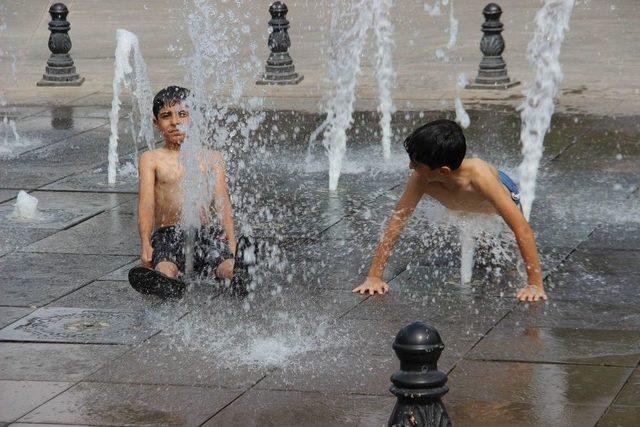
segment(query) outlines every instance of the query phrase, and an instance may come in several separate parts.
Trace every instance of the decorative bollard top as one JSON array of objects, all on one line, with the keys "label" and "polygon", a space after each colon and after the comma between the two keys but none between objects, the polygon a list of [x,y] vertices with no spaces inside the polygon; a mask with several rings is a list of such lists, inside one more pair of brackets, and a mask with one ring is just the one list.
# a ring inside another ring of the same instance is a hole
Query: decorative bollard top
[{"label": "decorative bollard top", "polygon": [[68,9],[65,4],[61,3],[56,3],[50,6],[49,12],[53,20],[66,20],[66,18],[69,12]]},{"label": "decorative bollard top", "polygon": [[446,374],[437,370],[437,362],[444,348],[442,340],[438,332],[434,327],[421,322],[414,322],[400,329],[393,343],[393,348],[400,361],[400,369],[391,376],[392,385],[390,390],[398,399],[388,422],[388,426],[397,427],[431,426],[436,427],[451,427],[451,422],[441,398],[448,391]]},{"label": "decorative bollard top", "polygon": [[489,21],[499,21],[502,11],[501,7],[498,4],[494,3],[488,3],[483,10],[483,14],[486,20]]},{"label": "decorative bollard top", "polygon": [[[422,322],[413,322],[400,330],[397,335],[393,344],[393,348],[400,362],[400,370],[393,374],[391,379],[395,389],[424,389],[425,395],[437,394],[441,395],[449,391],[445,385],[448,376],[437,370],[437,362],[444,348],[444,345],[438,332],[435,328]],[[435,389],[428,392],[426,389]]]}]

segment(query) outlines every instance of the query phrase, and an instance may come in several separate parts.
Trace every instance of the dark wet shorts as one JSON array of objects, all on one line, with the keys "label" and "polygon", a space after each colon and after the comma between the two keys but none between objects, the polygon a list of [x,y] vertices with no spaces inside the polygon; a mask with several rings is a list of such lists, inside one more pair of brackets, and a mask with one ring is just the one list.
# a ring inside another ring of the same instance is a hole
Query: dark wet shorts
[{"label": "dark wet shorts", "polygon": [[518,186],[505,172],[498,170],[500,180],[505,187],[509,190],[512,199],[516,205],[520,206],[520,191]]},{"label": "dark wet shorts", "polygon": [[[207,226],[196,230],[195,235],[193,253],[193,267],[194,273],[202,275],[209,275],[225,260],[233,258],[227,239],[222,229],[216,226]],[[152,263],[154,267],[160,262],[167,261],[176,264],[181,273],[185,271],[185,234],[183,230],[175,226],[167,226],[155,230],[151,237],[151,243],[153,248]]]}]

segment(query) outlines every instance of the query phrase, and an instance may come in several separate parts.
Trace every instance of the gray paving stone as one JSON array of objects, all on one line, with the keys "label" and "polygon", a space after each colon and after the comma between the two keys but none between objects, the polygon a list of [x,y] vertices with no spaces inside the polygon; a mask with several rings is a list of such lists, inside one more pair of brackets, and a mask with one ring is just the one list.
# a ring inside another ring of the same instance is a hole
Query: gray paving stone
[{"label": "gray paving stone", "polygon": [[591,406],[567,404],[548,403],[544,405],[544,410],[541,410],[539,404],[526,402],[503,402],[492,400],[467,400],[463,402],[449,401],[445,395],[445,404],[450,417],[456,426],[469,427],[519,427],[523,426],[578,427],[593,425],[598,419],[602,413],[602,408],[597,406]]},{"label": "gray paving stone", "polygon": [[472,350],[468,357],[475,359],[490,360],[501,360],[541,362],[621,366],[628,366],[635,367],[640,359],[640,333],[636,331],[591,329],[580,329],[560,327],[541,328],[535,327],[503,327],[498,325]]},{"label": "gray paving stone", "polygon": [[597,227],[589,239],[582,243],[579,248],[581,249],[599,249],[622,250],[640,250],[640,225],[636,222],[628,222],[620,224],[608,224]]},{"label": "gray paving stone", "polygon": [[227,426],[291,426],[295,425],[318,426],[338,425],[343,426],[360,426],[385,425],[395,403],[395,398],[391,397],[347,395],[343,394],[263,390],[251,390],[223,410],[204,425],[209,427],[222,425]]},{"label": "gray paving stone", "polygon": [[637,288],[639,280],[636,276],[624,275],[602,275],[585,271],[552,273],[548,281],[547,289],[553,296],[554,300],[563,300],[570,301],[583,300],[587,299],[604,303],[616,304],[620,302],[637,302],[638,298],[637,293]]},{"label": "gray paving stone", "polygon": [[613,405],[635,406],[640,408],[640,369],[636,368],[626,384],[617,397]]},{"label": "gray paving stone", "polygon": [[12,219],[11,214],[13,213],[15,201],[0,204],[0,218],[5,226],[20,228],[44,228],[61,229],[69,227],[81,221],[102,211],[111,209],[133,197],[126,195],[86,193],[56,192],[35,191],[30,194],[38,199],[38,207],[39,213],[38,218],[31,220]]},{"label": "gray paving stone", "polygon": [[116,268],[131,261],[132,257],[107,255],[88,255],[33,253],[13,253],[0,259],[0,277],[3,281],[3,304],[19,306],[34,306],[46,304],[90,282]]},{"label": "gray paving stone", "polygon": [[162,302],[158,297],[140,294],[133,289],[127,281],[96,281],[74,291],[63,297],[52,302],[48,307],[67,307],[101,309],[111,309],[142,310],[149,307],[160,304]]},{"label": "gray paving stone", "polygon": [[18,191],[14,190],[8,190],[0,189],[0,203],[8,201],[14,199],[17,195]]},{"label": "gray paving stone", "polygon": [[55,237],[50,239],[44,239],[33,245],[27,246],[23,251],[32,252],[59,253],[127,255],[134,256],[140,254],[136,217],[115,209],[96,216],[72,228],[57,233]]},{"label": "gray paving stone", "polygon": [[111,272],[106,275],[99,278],[98,280],[105,281],[123,281],[128,282],[128,274],[129,270],[141,264],[139,259],[135,259],[135,260]]},{"label": "gray paving stone", "polygon": [[634,407],[613,405],[607,411],[607,412],[598,424],[599,427],[622,427],[635,425],[640,417],[640,407],[634,406]]},{"label": "gray paving stone", "polygon": [[122,357],[103,367],[90,377],[87,381],[98,382],[129,383],[162,384],[166,385],[215,386],[236,389],[245,389],[253,385],[269,371],[265,367],[246,365],[231,365],[222,360],[219,354],[203,349],[179,345],[168,346],[160,345],[154,345],[153,339],[150,344],[146,344],[133,350]]},{"label": "gray paving stone", "polygon": [[108,121],[104,119],[72,117],[66,118],[56,116],[51,118],[45,117],[33,116],[17,121],[16,126],[21,138],[33,142],[20,151],[37,149],[67,139],[76,135],[96,128],[104,125]]},{"label": "gray paving stone", "polygon": [[458,401],[486,401],[531,403],[538,406],[541,410],[549,403],[597,406],[603,411],[610,404],[625,382],[631,372],[630,368],[603,366],[592,366],[565,364],[506,362],[491,362],[464,360],[460,362],[449,376],[448,384],[450,391],[447,395],[447,400]]},{"label": "gray paving stone", "polygon": [[519,304],[500,322],[500,326],[519,327],[558,327],[582,329],[627,330],[635,331],[640,330],[640,314],[637,309],[637,305],[628,301],[620,301],[616,303],[602,303],[589,300],[557,301],[554,295],[550,289],[550,300],[542,304]]},{"label": "gray paving stone", "polygon": [[143,341],[159,330],[152,318],[143,312],[69,308],[42,308],[35,311],[26,317],[0,330],[0,341],[11,341],[65,343],[131,344]]},{"label": "gray paving stone", "polygon": [[70,387],[73,383],[42,381],[18,381],[0,380],[0,417],[0,421],[5,422],[12,422],[23,416],[65,390]]},{"label": "gray paving stone", "polygon": [[177,425],[198,425],[204,422],[230,402],[238,395],[238,391],[201,387],[167,386],[127,384],[80,383],[19,420],[34,423],[67,423],[85,425]]},{"label": "gray paving stone", "polygon": [[1,342],[0,347],[0,356],[4,362],[0,368],[0,379],[7,380],[34,381],[61,381],[72,382],[81,380],[107,363],[121,355],[129,348],[125,346],[113,345],[66,344],[32,343],[21,343]]},{"label": "gray paving stone", "polygon": [[12,323],[16,320],[29,314],[34,310],[30,308],[14,307],[0,307],[0,328],[1,328]]},{"label": "gray paving stone", "polygon": [[596,275],[618,275],[622,276],[627,275],[636,276],[640,276],[640,251],[593,249],[579,249],[570,255],[567,261],[560,266],[559,272],[579,272],[584,271]]},{"label": "gray paving stone", "polygon": [[256,385],[255,389],[268,390],[315,391],[331,393],[350,393],[382,396],[389,397],[390,376],[399,366],[395,355],[381,356],[370,355],[365,362],[360,355],[356,356],[344,354],[337,352],[313,352],[297,357],[284,367],[270,374],[262,381]]},{"label": "gray paving stone", "polygon": [[4,227],[0,226],[0,257],[7,254],[17,251],[29,245],[55,233],[55,230],[39,229],[29,229],[10,227]]}]

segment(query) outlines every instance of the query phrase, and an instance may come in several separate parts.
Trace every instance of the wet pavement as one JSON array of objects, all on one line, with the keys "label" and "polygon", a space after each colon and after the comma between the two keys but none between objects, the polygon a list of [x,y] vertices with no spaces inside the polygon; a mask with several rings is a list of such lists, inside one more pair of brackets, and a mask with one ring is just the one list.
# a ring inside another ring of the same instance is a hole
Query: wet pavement
[{"label": "wet pavement", "polygon": [[[543,262],[549,302],[517,305],[514,294],[521,281],[509,257],[495,256],[494,246],[480,243],[472,283],[460,285],[459,235],[447,213],[433,203],[423,201],[395,250],[385,275],[392,288],[388,296],[356,296],[350,292],[366,275],[378,235],[403,186],[407,161],[397,141],[390,163],[383,163],[373,130],[377,119],[373,113],[358,113],[338,191],[329,193],[323,159],[304,169],[307,134],[322,120],[315,114],[271,111],[254,139],[265,151],[250,153],[251,179],[234,184],[234,189],[254,198],[253,205],[235,204],[276,260],[261,267],[257,291],[245,302],[234,301],[206,283],[195,286],[183,301],[165,302],[133,292],[126,280],[127,270],[137,264],[139,249],[136,213],[136,177],[121,175],[115,187],[105,184],[109,110],[104,105],[60,108],[14,107],[6,110],[33,144],[19,149],[17,157],[0,161],[0,425],[357,425],[385,425],[394,403],[389,377],[399,366],[390,345],[399,328],[418,319],[436,326],[446,345],[438,367],[449,374],[450,391],[443,399],[455,426],[634,426],[640,416],[640,322],[638,289],[640,273],[640,127],[638,117],[557,114],[548,133],[532,220]],[[508,106],[469,111],[473,125],[466,131],[470,153],[512,173],[519,161],[519,114]],[[39,199],[40,217],[34,221],[16,221],[10,217],[17,192],[23,188]],[[396,113],[393,127],[398,138],[419,123],[442,113]],[[132,161],[133,141],[123,133],[120,154],[122,162]],[[270,217],[252,213],[256,206],[270,207]],[[280,123],[281,132],[274,136],[273,123]]]}]

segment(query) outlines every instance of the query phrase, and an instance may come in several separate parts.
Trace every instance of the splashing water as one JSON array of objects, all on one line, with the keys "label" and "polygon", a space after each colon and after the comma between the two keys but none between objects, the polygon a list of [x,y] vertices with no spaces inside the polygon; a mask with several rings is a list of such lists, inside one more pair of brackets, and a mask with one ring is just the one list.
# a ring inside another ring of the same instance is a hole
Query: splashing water
[{"label": "splashing water", "polygon": [[30,220],[37,219],[39,215],[38,206],[38,199],[35,197],[22,190],[20,190],[17,196],[16,201],[13,212],[10,216],[11,219],[24,220]]},{"label": "splashing water", "polygon": [[[260,208],[255,187],[251,182],[258,182],[252,166],[261,157],[247,154],[250,150],[253,154],[260,149],[253,145],[250,136],[264,119],[264,112],[260,111],[262,100],[257,98],[242,100],[245,82],[251,79],[244,75],[257,75],[260,65],[256,52],[256,43],[249,40],[248,22],[250,18],[243,10],[244,1],[238,1],[222,10],[204,0],[193,0],[188,19],[189,36],[193,46],[193,55],[183,59],[182,63],[187,69],[186,81],[191,90],[191,95],[187,102],[190,108],[190,119],[186,138],[180,150],[180,161],[185,169],[181,190],[183,196],[181,225],[187,232],[217,220],[216,209],[218,200],[212,200],[216,190],[216,170],[221,157],[212,151],[218,150],[228,168],[229,191],[234,200],[234,224],[242,233],[251,233],[251,222],[263,218],[255,211]],[[248,56],[240,49],[248,45],[251,51]],[[186,248],[193,246],[186,242]],[[191,257],[186,259],[189,266]]]},{"label": "splashing water", "polygon": [[[341,11],[341,4],[337,0],[332,3],[332,16],[330,34],[338,35],[332,42],[332,55],[329,61],[329,81],[333,86],[333,95],[327,103],[327,116],[323,123],[311,134],[306,163],[310,162],[311,148],[319,135],[324,132],[323,142],[329,161],[329,189],[333,191],[337,189],[346,148],[346,132],[352,125],[358,75],[361,71],[361,58],[369,29],[373,26],[376,38],[375,73],[379,91],[379,103],[378,110],[381,114],[382,142],[384,159],[390,159],[391,131],[391,115],[395,110],[392,99],[391,90],[394,80],[394,73],[391,54],[393,47],[393,28],[389,16],[394,0],[360,0],[353,2],[348,11]],[[348,22],[338,26],[339,14]],[[339,28],[347,29],[342,32]]]},{"label": "splashing water", "polygon": [[469,116],[465,110],[460,97],[460,91],[466,87],[468,83],[465,73],[461,73],[458,77],[456,86],[458,95],[455,99],[454,103],[455,107],[456,117],[456,122],[458,122],[462,128],[467,128],[470,124],[470,120]]},{"label": "splashing water", "polygon": [[[447,45],[447,49],[451,50],[456,46],[457,38],[458,34],[459,22],[457,18],[455,18],[454,13],[453,0],[450,0],[449,9],[449,40]],[[446,1],[444,4],[446,5]]]},{"label": "splashing water", "polygon": [[379,92],[379,100],[378,111],[381,115],[380,120],[380,125],[382,132],[382,138],[383,156],[386,161],[390,158],[391,134],[391,115],[396,111],[393,103],[391,91],[394,80],[394,74],[392,58],[392,53],[394,45],[392,36],[394,29],[390,19],[390,11],[393,6],[394,0],[373,0],[373,6],[374,14],[373,18],[374,28],[377,43],[375,75],[378,82]]},{"label": "splashing water", "polygon": [[121,102],[119,98],[123,86],[131,91],[132,97],[132,107],[129,116],[131,134],[134,140],[135,160],[137,164],[138,152],[138,145],[140,140],[144,141],[149,149],[154,149],[154,136],[150,118],[152,108],[153,96],[145,62],[141,53],[137,36],[129,31],[119,28],[116,32],[117,48],[116,46],[113,86],[113,96],[110,114],[110,132],[108,158],[108,182],[111,186],[116,183],[116,178],[118,162],[118,133],[119,113]]},{"label": "splashing water", "polygon": [[431,6],[427,3],[424,4],[424,9],[429,15],[433,17],[442,15],[441,14],[440,4],[440,0],[435,0],[433,6]]},{"label": "splashing water", "polygon": [[[5,116],[0,121],[0,158],[10,158],[16,155],[16,148],[21,148],[32,144],[35,142],[26,140],[19,134],[15,120]],[[0,49],[0,60],[9,57],[13,58],[11,66],[13,79],[15,79],[16,71],[16,65],[17,59],[14,53]],[[0,4],[0,33],[7,31],[8,27],[6,20],[6,4]],[[4,95],[0,88],[0,106],[5,106],[7,102]],[[9,88],[9,82],[0,82],[3,87],[5,83]]]},{"label": "splashing water", "polygon": [[528,46],[528,59],[530,64],[535,70],[535,82],[525,90],[526,99],[520,107],[522,120],[521,137],[523,160],[520,166],[520,182],[523,210],[526,218],[529,218],[535,195],[536,182],[539,164],[542,157],[544,136],[549,128],[552,115],[554,111],[554,100],[563,79],[563,75],[559,61],[560,49],[565,33],[569,26],[570,18],[574,4],[574,0],[546,0],[544,5],[537,13],[535,18],[536,28],[533,38]]}]

